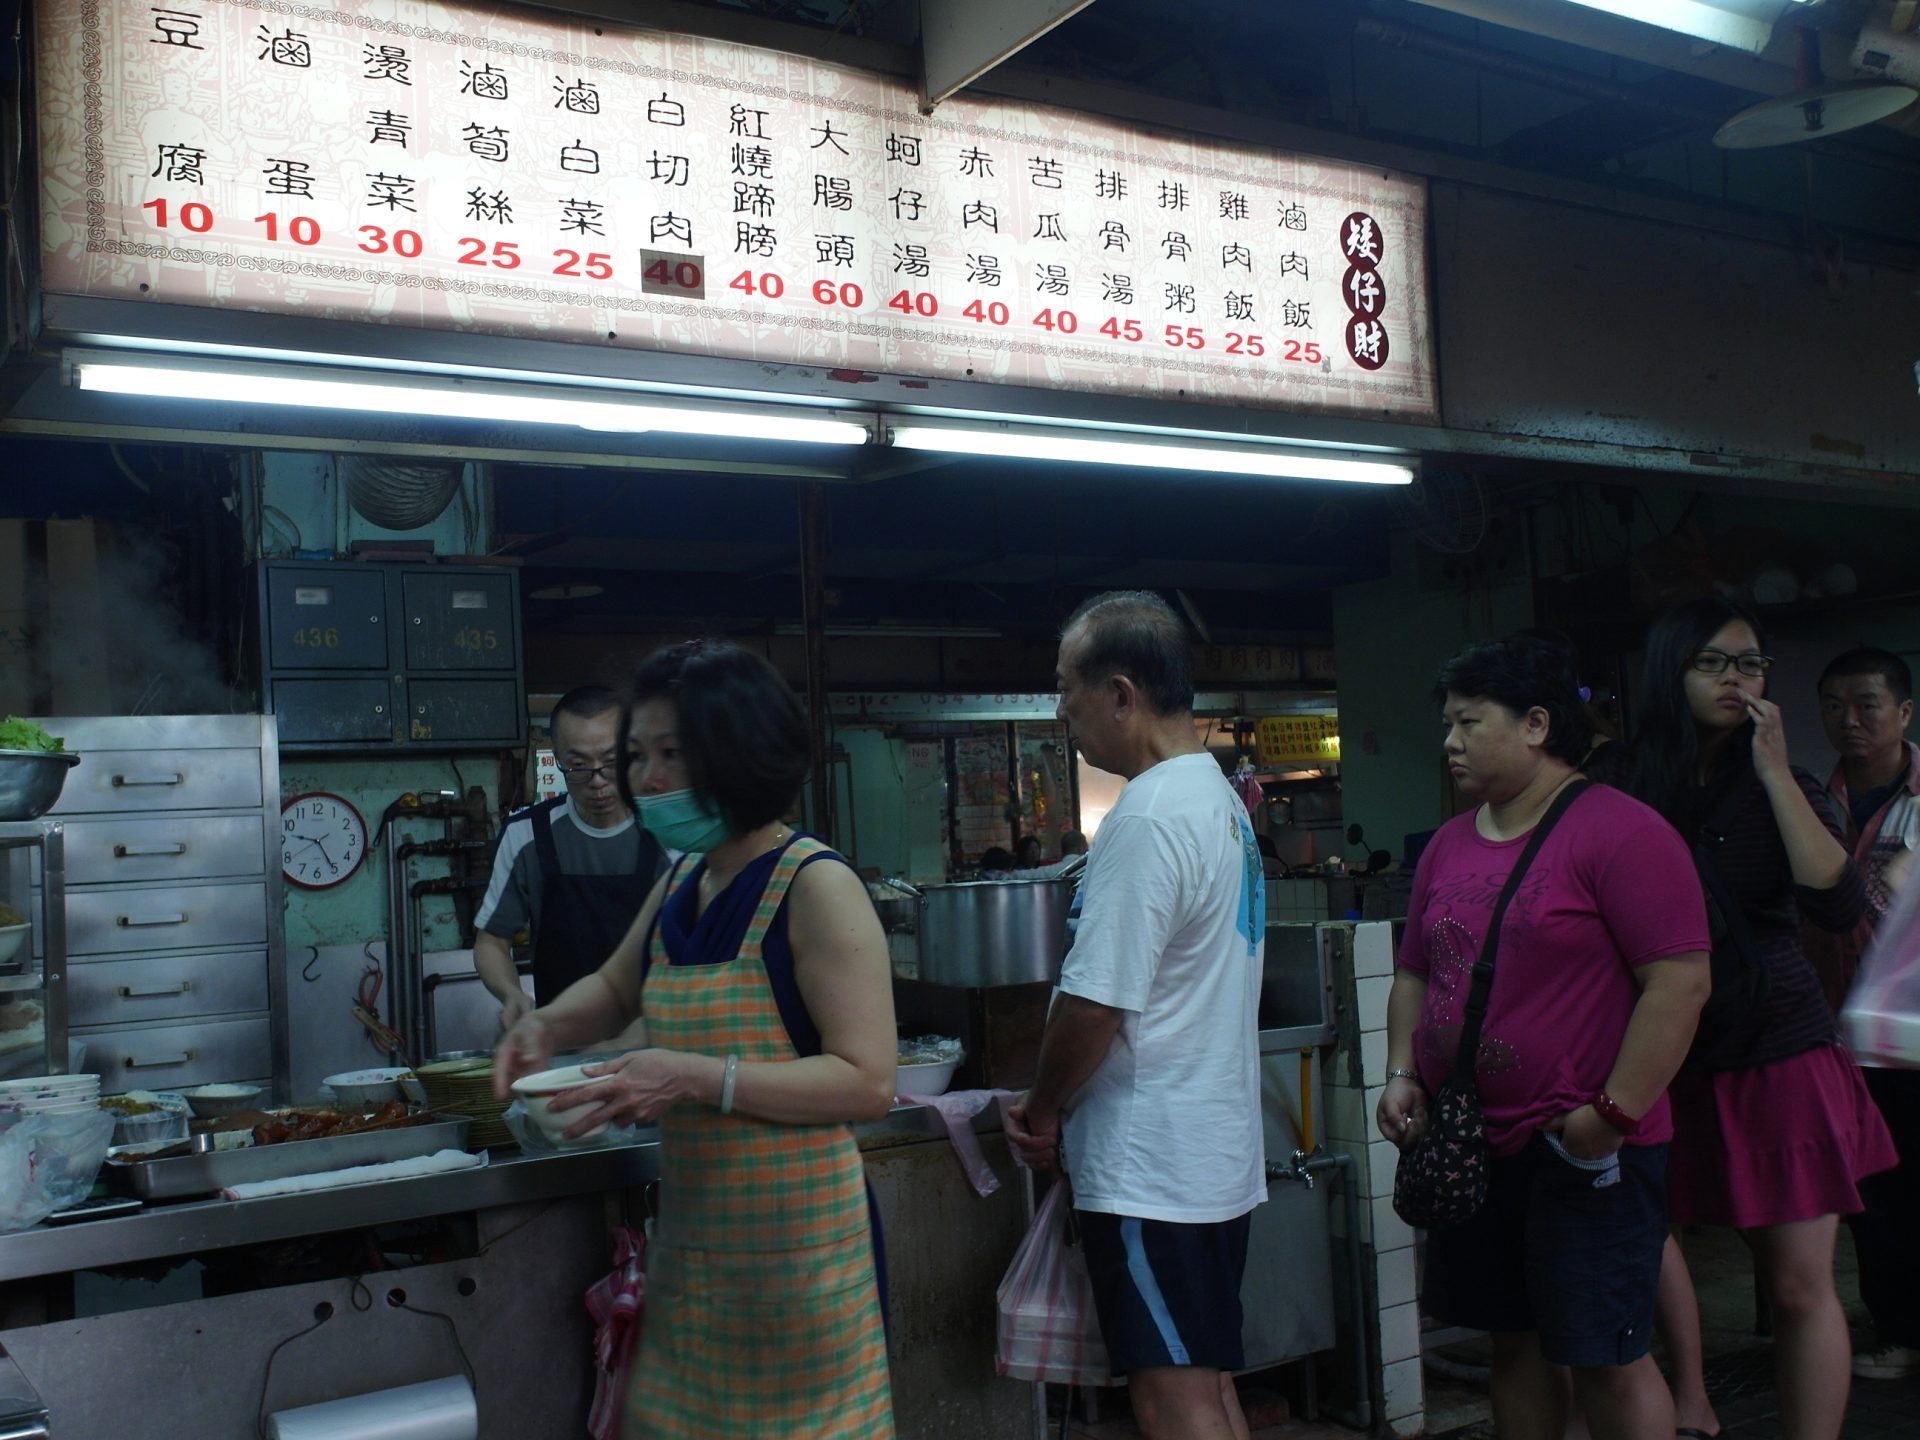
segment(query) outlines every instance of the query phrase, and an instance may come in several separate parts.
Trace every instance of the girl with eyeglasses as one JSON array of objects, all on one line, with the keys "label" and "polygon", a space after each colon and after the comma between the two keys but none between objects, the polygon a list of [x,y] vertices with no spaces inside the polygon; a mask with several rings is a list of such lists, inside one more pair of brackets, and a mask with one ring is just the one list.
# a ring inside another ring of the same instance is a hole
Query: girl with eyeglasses
[{"label": "girl with eyeglasses", "polygon": [[[1589,767],[1593,777],[1622,787],[1661,813],[1690,845],[1703,884],[1714,941],[1714,987],[1686,1065],[1669,1089],[1676,1133],[1667,1174],[1672,1223],[1735,1226],[1749,1245],[1772,1307],[1784,1436],[1789,1440],[1835,1440],[1844,1417],[1850,1373],[1849,1334],[1832,1275],[1838,1215],[1861,1210],[1858,1180],[1896,1163],[1892,1142],[1835,1030],[1834,1018],[1798,937],[1801,918],[1826,931],[1847,933],[1864,913],[1864,887],[1817,779],[1790,763],[1779,708],[1765,695],[1769,658],[1759,619],[1734,601],[1708,597],[1661,615],[1649,632],[1631,752]],[[1662,1271],[1658,1314],[1671,1357],[1679,1435],[1708,1440],[1718,1432],[1701,1371],[1700,1316],[1679,1245],[1669,1240]]]}]

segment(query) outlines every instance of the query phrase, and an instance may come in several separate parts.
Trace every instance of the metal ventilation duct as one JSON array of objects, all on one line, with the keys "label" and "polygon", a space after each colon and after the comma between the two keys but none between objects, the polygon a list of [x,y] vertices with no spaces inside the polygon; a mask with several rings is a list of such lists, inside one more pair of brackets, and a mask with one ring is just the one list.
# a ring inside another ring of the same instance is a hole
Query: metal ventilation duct
[{"label": "metal ventilation duct", "polygon": [[461,483],[463,468],[458,462],[405,463],[343,455],[335,463],[352,509],[372,523],[394,531],[407,531],[424,527],[439,517],[453,500]]}]

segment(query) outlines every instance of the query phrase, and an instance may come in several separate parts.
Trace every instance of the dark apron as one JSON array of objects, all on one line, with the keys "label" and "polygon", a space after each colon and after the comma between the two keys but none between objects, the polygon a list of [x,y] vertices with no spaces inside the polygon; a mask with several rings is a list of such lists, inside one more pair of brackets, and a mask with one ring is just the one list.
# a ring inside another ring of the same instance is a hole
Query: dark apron
[{"label": "dark apron", "polygon": [[531,816],[542,887],[540,919],[534,938],[533,970],[536,1005],[547,1006],[574,982],[598,970],[627,932],[655,882],[662,853],[653,836],[641,828],[638,863],[630,874],[578,875],[562,872],[550,822],[551,806],[538,806]]}]

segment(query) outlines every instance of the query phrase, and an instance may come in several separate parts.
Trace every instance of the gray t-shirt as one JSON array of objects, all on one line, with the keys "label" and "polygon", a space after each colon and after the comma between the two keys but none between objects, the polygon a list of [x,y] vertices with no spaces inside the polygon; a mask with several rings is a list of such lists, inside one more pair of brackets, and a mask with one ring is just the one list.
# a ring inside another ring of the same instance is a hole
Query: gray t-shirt
[{"label": "gray t-shirt", "polygon": [[[488,888],[475,919],[478,929],[509,940],[524,927],[538,935],[543,884],[530,806],[511,815],[502,832]],[[562,873],[578,875],[633,874],[641,852],[641,831],[631,815],[619,825],[605,830],[584,826],[574,814],[569,797],[551,812],[550,819],[557,858]]]}]

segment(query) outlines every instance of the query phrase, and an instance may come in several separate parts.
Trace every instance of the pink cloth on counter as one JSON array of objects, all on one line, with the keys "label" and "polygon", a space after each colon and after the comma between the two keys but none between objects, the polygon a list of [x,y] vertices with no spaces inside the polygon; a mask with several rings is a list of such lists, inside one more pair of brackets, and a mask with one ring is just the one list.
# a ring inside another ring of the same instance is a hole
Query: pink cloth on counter
[{"label": "pink cloth on counter", "polygon": [[973,1119],[990,1104],[998,1102],[1004,1124],[1006,1108],[1020,1097],[1014,1092],[1003,1089],[982,1089],[923,1096],[902,1095],[901,1100],[933,1108],[940,1116],[963,1169],[977,1194],[985,1198],[999,1188],[1000,1182],[985,1158],[972,1126]]}]

